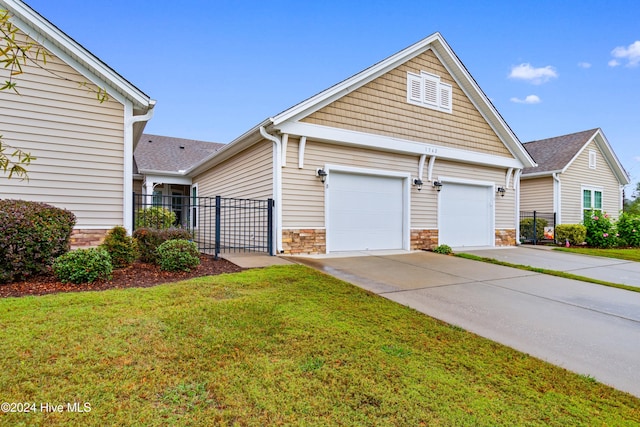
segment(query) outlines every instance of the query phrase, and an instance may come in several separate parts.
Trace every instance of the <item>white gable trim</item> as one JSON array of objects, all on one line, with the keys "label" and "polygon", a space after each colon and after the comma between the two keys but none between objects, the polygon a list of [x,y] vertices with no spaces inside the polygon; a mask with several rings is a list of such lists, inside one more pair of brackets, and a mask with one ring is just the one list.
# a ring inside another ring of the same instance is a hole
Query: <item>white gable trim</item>
[{"label": "white gable trim", "polygon": [[418,142],[385,136],[371,134],[357,131],[347,130],[313,124],[297,122],[287,122],[276,128],[281,132],[299,136],[304,136],[320,141],[341,145],[354,146],[404,154],[420,155],[424,154],[461,162],[509,168],[523,168],[522,164],[518,159],[498,156],[478,152],[446,147],[438,145]]},{"label": "white gable trim", "polygon": [[0,0],[0,5],[8,10],[12,16],[11,20],[15,25],[32,39],[43,46],[93,83],[106,90],[110,96],[124,104],[124,98],[128,98],[136,107],[145,109],[150,108],[150,98],[105,64],[51,23],[25,4],[18,0]]}]

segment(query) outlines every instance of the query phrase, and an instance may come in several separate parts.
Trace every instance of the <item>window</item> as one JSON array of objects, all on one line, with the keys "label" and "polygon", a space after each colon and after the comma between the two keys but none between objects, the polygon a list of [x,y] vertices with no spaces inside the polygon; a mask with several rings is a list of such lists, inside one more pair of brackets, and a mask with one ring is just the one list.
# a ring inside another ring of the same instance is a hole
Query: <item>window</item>
[{"label": "window", "polygon": [[197,184],[194,184],[191,189],[192,202],[191,203],[191,227],[193,228],[197,228],[198,222],[198,188]]},{"label": "window", "polygon": [[590,150],[589,153],[589,168],[592,169],[596,169],[596,161],[597,155],[595,150]]},{"label": "window", "polygon": [[163,192],[160,190],[154,190],[153,192],[152,201],[152,205],[155,206],[162,206],[163,204]]},{"label": "window", "polygon": [[602,190],[584,188],[582,200],[583,212],[587,213],[585,212],[592,210],[602,210]]},{"label": "window", "polygon": [[421,71],[420,75],[418,74],[407,72],[407,101],[410,103],[441,111],[452,113],[452,85],[441,82],[440,76]]}]

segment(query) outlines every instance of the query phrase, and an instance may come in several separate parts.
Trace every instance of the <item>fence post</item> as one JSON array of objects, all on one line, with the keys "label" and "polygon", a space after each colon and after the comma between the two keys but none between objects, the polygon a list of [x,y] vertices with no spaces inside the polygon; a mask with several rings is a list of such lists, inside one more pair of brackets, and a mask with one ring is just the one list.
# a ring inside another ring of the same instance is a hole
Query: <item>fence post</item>
[{"label": "fence post", "polygon": [[131,220],[131,232],[132,234],[134,230],[135,232],[135,227],[136,199],[136,195],[135,191],[133,192],[132,193],[132,210],[131,215],[132,213]]},{"label": "fence post", "polygon": [[273,247],[273,223],[272,225],[273,217],[273,207],[274,203],[273,199],[269,198],[268,201],[268,209],[267,228],[268,250],[270,256],[275,255]]},{"label": "fence post", "polygon": [[557,214],[555,211],[553,214],[554,239],[554,244],[557,244],[556,232],[557,218]]},{"label": "fence post", "polygon": [[216,196],[215,201],[216,199],[215,214],[215,254],[214,259],[219,259],[220,247],[220,236],[221,214],[221,196]]},{"label": "fence post", "polygon": [[533,244],[536,245],[537,245],[537,211],[533,211]]}]

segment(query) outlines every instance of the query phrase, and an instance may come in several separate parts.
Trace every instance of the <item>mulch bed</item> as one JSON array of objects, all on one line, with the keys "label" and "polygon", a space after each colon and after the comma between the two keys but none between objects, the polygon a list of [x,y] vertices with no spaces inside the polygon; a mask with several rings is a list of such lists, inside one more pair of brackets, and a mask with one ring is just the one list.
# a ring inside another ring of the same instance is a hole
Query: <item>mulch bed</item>
[{"label": "mulch bed", "polygon": [[59,282],[53,274],[46,274],[34,277],[26,281],[7,284],[0,284],[0,298],[9,297],[18,297],[32,295],[41,295],[65,292],[98,291],[112,289],[120,289],[136,287],[149,287],[160,284],[184,280],[196,277],[238,272],[244,269],[224,259],[215,260],[212,256],[201,255],[201,264],[189,272],[171,272],[163,271],[156,265],[138,262],[125,269],[114,270],[111,281],[99,281],[89,284],[73,284]]}]

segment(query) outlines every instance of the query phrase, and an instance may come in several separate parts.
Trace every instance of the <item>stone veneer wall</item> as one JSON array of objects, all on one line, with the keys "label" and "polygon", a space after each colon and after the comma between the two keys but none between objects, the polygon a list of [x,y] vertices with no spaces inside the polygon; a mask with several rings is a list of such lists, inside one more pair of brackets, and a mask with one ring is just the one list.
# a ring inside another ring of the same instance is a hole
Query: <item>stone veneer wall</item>
[{"label": "stone veneer wall", "polygon": [[283,229],[282,239],[283,249],[285,254],[322,254],[326,253],[326,233],[325,229]]},{"label": "stone veneer wall", "polygon": [[438,229],[412,229],[410,233],[410,246],[411,250],[417,250],[432,249],[438,246]]},{"label": "stone veneer wall", "polygon": [[95,247],[101,244],[107,234],[108,230],[104,229],[73,229],[71,236],[71,247],[74,248],[91,247]]},{"label": "stone veneer wall", "polygon": [[495,246],[515,246],[517,242],[516,241],[516,229],[500,229],[502,230],[495,229]]}]

